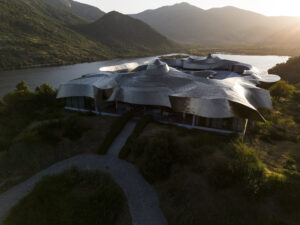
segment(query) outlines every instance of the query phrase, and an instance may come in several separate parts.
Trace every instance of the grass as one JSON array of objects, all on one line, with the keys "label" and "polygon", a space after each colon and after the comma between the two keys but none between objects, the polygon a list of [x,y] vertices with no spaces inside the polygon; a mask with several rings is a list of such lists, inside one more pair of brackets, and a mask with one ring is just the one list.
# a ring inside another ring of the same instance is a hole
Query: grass
[{"label": "grass", "polygon": [[88,224],[101,225],[112,225],[119,224],[119,220],[122,224],[127,225],[131,224],[131,219],[125,195],[121,189],[108,174],[100,172],[79,172],[75,167],[73,169],[58,175],[44,177],[35,187],[32,192],[18,203],[10,212],[4,222],[5,225],[69,225],[84,225]]}]

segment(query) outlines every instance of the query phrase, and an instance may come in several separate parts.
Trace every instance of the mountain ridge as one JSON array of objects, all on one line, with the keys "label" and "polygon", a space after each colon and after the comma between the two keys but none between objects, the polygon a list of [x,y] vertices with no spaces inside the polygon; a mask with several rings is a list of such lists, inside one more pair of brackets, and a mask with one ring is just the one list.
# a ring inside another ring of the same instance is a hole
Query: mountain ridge
[{"label": "mountain ridge", "polygon": [[131,52],[142,51],[146,53],[152,53],[163,52],[175,47],[176,45],[175,43],[159,33],[147,24],[141,21],[120,13],[116,11],[113,11],[108,13],[98,20],[92,23],[83,25],[79,27],[79,31],[90,38],[103,44],[108,45],[113,48],[117,52],[123,52],[126,54]]},{"label": "mountain ridge", "polygon": [[217,8],[213,8],[206,10],[199,8],[188,3],[180,3],[170,6],[166,6],[151,10],[147,10],[137,14],[131,14],[130,16],[141,20],[147,23],[159,32],[176,41],[194,44],[207,45],[230,45],[234,44],[239,45],[245,45],[254,44],[279,31],[287,26],[291,26],[295,23],[300,22],[300,17],[268,17],[258,13],[243,9],[231,6]]},{"label": "mountain ridge", "polygon": [[63,10],[65,10],[75,15],[88,20],[94,21],[101,18],[105,13],[103,11],[96,7],[86,4],[71,0],[44,0],[45,2]]}]

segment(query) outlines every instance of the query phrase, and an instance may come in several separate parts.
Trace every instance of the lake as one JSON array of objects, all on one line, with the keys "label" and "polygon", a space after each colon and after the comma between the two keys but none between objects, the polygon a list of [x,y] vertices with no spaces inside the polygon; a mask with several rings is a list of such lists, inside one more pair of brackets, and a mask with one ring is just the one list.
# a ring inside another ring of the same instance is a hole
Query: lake
[{"label": "lake", "polygon": [[[23,80],[25,80],[31,89],[33,89],[37,86],[46,83],[50,84],[53,88],[58,88],[61,83],[80,77],[82,75],[89,73],[98,73],[100,67],[126,63],[136,61],[140,63],[145,63],[154,59],[154,57],[150,57],[146,58],[134,59],[127,60],[123,60],[117,59],[113,60],[89,63],[85,63],[73,65],[65,66],[54,67],[38,68],[22,70],[8,71],[0,72],[0,99],[7,93],[15,89],[16,84]],[[225,59],[233,60],[242,62],[253,65],[260,70],[266,71],[274,66],[279,63],[282,63],[287,61],[289,57],[287,56],[257,56],[241,55],[219,54],[215,54],[218,56]]]}]

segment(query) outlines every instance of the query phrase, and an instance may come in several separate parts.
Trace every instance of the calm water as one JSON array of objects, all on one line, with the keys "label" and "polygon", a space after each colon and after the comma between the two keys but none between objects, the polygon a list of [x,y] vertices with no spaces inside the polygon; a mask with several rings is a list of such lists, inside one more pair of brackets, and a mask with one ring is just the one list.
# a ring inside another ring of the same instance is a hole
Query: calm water
[{"label": "calm water", "polygon": [[[18,82],[25,80],[28,84],[30,88],[34,89],[35,87],[44,83],[48,83],[55,88],[58,88],[60,83],[66,82],[66,81],[80,77],[82,75],[89,73],[95,73],[99,72],[100,67],[113,65],[136,61],[140,63],[146,62],[151,60],[154,58],[143,58],[136,60],[132,59],[130,60],[114,60],[98,62],[78,64],[69,66],[52,67],[21,70],[2,72],[0,72],[0,99],[7,93],[13,90]],[[226,59],[234,60],[250,64],[258,68],[258,69],[266,71],[274,66],[279,63],[286,62],[289,57],[281,56],[257,56],[239,55],[219,54],[216,55],[220,57]]]}]

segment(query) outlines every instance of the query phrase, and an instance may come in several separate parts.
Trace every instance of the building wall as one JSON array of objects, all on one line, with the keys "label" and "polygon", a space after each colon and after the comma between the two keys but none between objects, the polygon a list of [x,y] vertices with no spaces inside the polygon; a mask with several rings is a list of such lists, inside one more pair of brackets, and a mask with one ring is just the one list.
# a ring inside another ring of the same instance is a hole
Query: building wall
[{"label": "building wall", "polygon": [[168,122],[174,123],[178,123],[196,127],[205,127],[215,129],[231,131],[241,133],[245,132],[245,130],[247,123],[247,119],[237,118],[227,118],[221,119],[200,117],[195,115],[185,113],[175,112],[167,108],[153,106],[133,105],[120,102],[116,102],[106,103],[106,106],[101,108],[96,107],[94,99],[85,97],[72,97],[66,99],[66,106],[73,109],[92,111],[98,111],[102,112],[111,113],[123,114],[129,111],[134,111],[136,114],[136,116],[150,115],[154,116],[155,119]]}]

